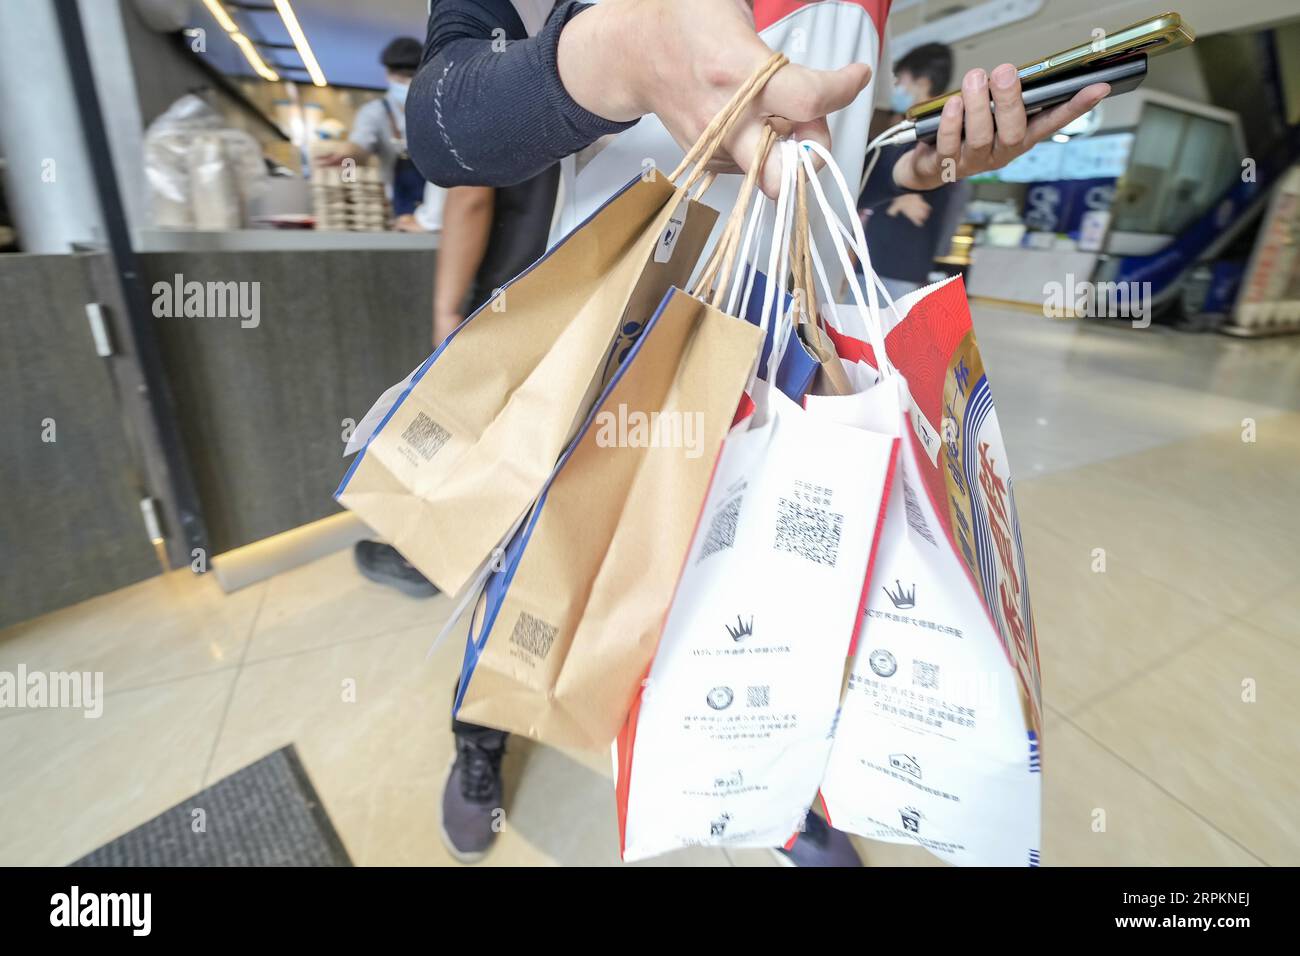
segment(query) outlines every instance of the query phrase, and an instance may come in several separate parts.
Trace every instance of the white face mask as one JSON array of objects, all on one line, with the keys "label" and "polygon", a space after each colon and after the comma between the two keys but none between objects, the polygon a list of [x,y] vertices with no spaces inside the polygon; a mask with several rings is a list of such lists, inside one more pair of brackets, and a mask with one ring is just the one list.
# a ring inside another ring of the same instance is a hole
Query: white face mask
[{"label": "white face mask", "polygon": [[393,81],[389,83],[388,92],[388,96],[392,98],[398,105],[404,107],[409,89],[409,83]]},{"label": "white face mask", "polygon": [[916,103],[917,97],[915,93],[899,85],[895,85],[891,92],[891,109],[896,113],[906,113],[907,110]]}]

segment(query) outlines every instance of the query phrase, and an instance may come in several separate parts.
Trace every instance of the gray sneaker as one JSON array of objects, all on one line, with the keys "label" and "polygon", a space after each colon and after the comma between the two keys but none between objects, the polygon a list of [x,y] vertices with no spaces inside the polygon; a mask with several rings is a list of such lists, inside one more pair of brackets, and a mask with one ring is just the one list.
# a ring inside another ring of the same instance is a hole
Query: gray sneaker
[{"label": "gray sneaker", "polygon": [[409,596],[419,598],[431,597],[439,594],[438,589],[417,570],[392,546],[380,542],[363,540],[354,545],[354,560],[359,571],[368,579],[394,588]]},{"label": "gray sneaker", "polygon": [[862,862],[849,837],[842,832],[834,829],[821,817],[810,811],[806,818],[804,829],[790,850],[774,849],[778,860],[786,865],[802,867],[863,867]]},{"label": "gray sneaker", "polygon": [[470,864],[480,862],[490,849],[498,833],[503,812],[500,767],[505,750],[504,741],[497,747],[487,747],[459,735],[456,739],[457,754],[446,781],[442,801],[442,830],[443,842],[451,854],[461,863]]}]

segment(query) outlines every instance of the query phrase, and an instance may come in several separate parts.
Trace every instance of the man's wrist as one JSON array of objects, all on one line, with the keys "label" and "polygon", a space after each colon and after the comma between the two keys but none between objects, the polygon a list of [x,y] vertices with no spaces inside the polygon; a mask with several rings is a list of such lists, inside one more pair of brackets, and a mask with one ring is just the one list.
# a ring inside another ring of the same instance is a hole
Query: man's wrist
[{"label": "man's wrist", "polygon": [[892,180],[894,187],[902,193],[909,193],[927,190],[931,187],[918,182],[913,168],[914,150],[908,150],[899,157],[892,168]]}]

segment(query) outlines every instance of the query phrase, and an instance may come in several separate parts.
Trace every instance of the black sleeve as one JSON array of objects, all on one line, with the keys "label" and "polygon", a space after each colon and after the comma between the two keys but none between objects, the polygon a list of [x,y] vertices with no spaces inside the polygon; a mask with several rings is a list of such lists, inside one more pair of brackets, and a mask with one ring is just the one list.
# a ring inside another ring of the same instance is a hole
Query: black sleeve
[{"label": "black sleeve", "polygon": [[893,178],[894,167],[901,156],[913,147],[909,145],[884,147],[878,160],[870,175],[858,200],[858,209],[872,208],[910,191],[897,186]]},{"label": "black sleeve", "polygon": [[411,85],[406,104],[407,142],[412,158],[426,179],[441,186],[477,185],[499,187],[524,181],[600,138],[635,124],[608,121],[580,107],[562,86],[555,57],[560,34],[567,22],[591,5],[570,0],[558,3],[542,30],[530,39],[509,0],[432,0],[423,63]]}]

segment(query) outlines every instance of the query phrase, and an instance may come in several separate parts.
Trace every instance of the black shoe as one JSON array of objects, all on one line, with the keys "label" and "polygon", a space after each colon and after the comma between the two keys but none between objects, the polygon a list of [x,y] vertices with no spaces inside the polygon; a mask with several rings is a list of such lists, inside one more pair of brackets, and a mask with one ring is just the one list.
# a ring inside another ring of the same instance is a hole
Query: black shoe
[{"label": "black shoe", "polygon": [[411,597],[429,597],[439,594],[438,589],[417,570],[392,546],[378,542],[365,540],[355,543],[354,558],[359,571],[369,580],[393,587]]},{"label": "black shoe", "polygon": [[822,818],[813,812],[808,812],[803,829],[791,850],[775,849],[779,860],[787,865],[806,867],[863,867],[862,862],[848,836],[842,832],[834,829]]},{"label": "black shoe", "polygon": [[500,766],[505,752],[505,735],[501,735],[499,746],[486,746],[461,735],[456,738],[457,754],[446,781],[442,801],[442,831],[443,841],[450,853],[461,863],[477,863],[486,856],[504,823]]}]

